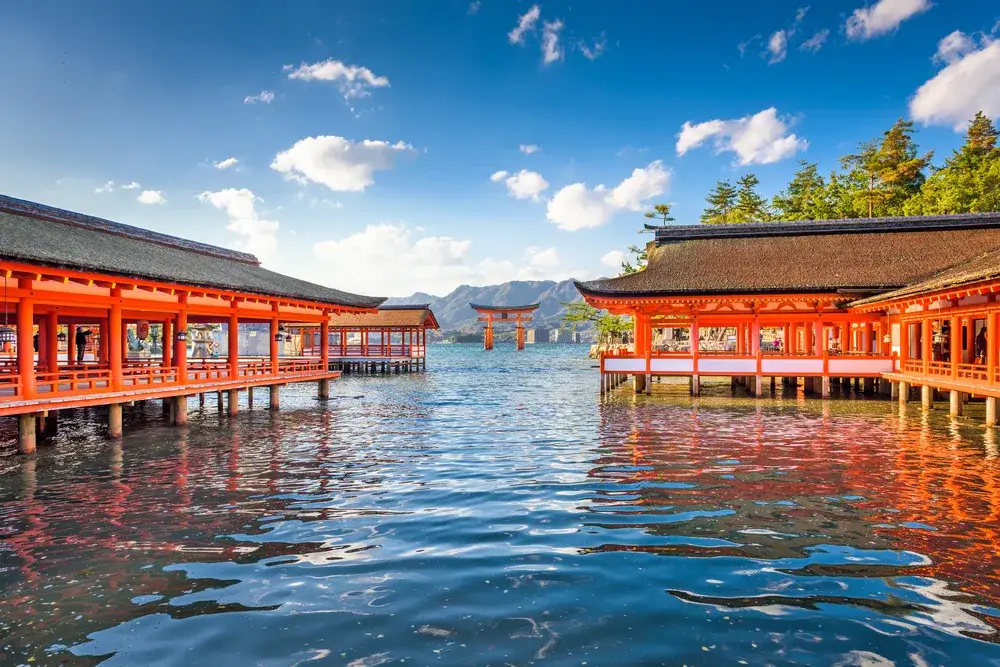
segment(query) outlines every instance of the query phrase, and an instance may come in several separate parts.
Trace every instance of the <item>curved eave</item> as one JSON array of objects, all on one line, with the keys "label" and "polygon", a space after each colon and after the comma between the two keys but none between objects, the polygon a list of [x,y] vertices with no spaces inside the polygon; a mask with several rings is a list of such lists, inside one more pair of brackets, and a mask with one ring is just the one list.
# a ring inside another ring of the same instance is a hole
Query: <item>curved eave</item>
[{"label": "curved eave", "polygon": [[532,304],[512,306],[502,306],[484,305],[472,303],[469,304],[472,309],[479,311],[506,312],[530,311],[537,310],[540,306],[540,302]]},{"label": "curved eave", "polygon": [[753,290],[711,290],[685,291],[609,290],[594,286],[590,283],[574,281],[574,285],[582,295],[596,298],[625,300],[667,298],[726,297],[742,297],[792,295],[821,295],[842,296],[846,299],[851,298],[852,293],[872,294],[897,288],[891,287],[882,288],[860,287],[833,287],[821,288],[811,287],[789,288],[773,288]]}]

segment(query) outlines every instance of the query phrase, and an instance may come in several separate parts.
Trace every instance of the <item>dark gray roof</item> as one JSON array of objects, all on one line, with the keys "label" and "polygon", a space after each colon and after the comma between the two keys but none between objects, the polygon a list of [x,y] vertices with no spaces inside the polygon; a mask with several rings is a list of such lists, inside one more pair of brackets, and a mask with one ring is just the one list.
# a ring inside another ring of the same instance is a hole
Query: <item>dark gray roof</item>
[{"label": "dark gray roof", "polygon": [[1000,278],[1000,252],[996,251],[983,254],[973,259],[938,273],[928,279],[912,283],[900,289],[861,299],[852,303],[851,306],[861,306],[904,299],[908,297],[919,297],[941,291],[988,281],[994,281]]},{"label": "dark gray roof", "polygon": [[253,255],[208,245],[39,204],[0,195],[0,258],[51,267],[190,286],[360,308],[377,308],[385,298],[362,296],[314,284],[262,268]]},{"label": "dark gray roof", "polygon": [[738,238],[792,236],[809,236],[835,234],[897,233],[910,233],[920,231],[939,231],[996,228],[1000,227],[1000,213],[971,213],[963,214],[855,219],[785,221],[760,223],[714,225],[710,224],[653,226],[645,225],[646,230],[654,231],[657,244],[698,239],[719,238]]},{"label": "dark gray roof", "polygon": [[486,305],[470,303],[470,307],[474,309],[495,310],[507,310],[511,311],[518,310],[532,310],[540,307],[540,303],[536,303],[521,305]]},{"label": "dark gray roof", "polygon": [[672,227],[657,232],[658,241],[650,250],[647,269],[630,275],[576,284],[583,294],[614,296],[659,296],[705,294],[743,294],[811,292],[883,292],[903,287],[1000,248],[1000,218],[998,214],[918,219],[908,226],[898,220],[819,223],[810,222],[781,224]]}]

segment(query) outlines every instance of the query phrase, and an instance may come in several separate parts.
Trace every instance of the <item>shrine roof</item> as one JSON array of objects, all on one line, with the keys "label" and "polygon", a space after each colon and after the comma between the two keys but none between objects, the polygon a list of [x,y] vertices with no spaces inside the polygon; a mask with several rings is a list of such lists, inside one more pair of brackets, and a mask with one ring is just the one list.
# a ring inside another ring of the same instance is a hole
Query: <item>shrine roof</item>
[{"label": "shrine roof", "polygon": [[781,293],[882,292],[899,289],[1000,248],[1000,214],[971,215],[878,220],[782,223],[657,228],[655,244],[650,245],[647,269],[631,275],[576,283],[582,294],[607,297]]},{"label": "shrine roof", "polygon": [[358,295],[322,286],[262,268],[254,255],[201,243],[44,205],[0,195],[0,258],[28,264],[195,287],[366,309],[379,306],[385,298]]},{"label": "shrine roof", "polygon": [[331,328],[387,328],[404,327],[408,328],[425,327],[431,329],[439,329],[439,324],[428,304],[414,305],[381,306],[377,313],[349,314],[342,314],[334,316],[331,320]]},{"label": "shrine roof", "polygon": [[1000,252],[996,251],[980,255],[968,261],[940,272],[925,280],[918,281],[899,289],[854,301],[851,306],[864,306],[882,302],[889,302],[910,297],[915,297],[992,280],[1000,279]]},{"label": "shrine roof", "polygon": [[477,311],[481,310],[499,312],[509,312],[535,310],[540,307],[540,303],[536,303],[521,305],[485,305],[470,303],[470,307]]}]

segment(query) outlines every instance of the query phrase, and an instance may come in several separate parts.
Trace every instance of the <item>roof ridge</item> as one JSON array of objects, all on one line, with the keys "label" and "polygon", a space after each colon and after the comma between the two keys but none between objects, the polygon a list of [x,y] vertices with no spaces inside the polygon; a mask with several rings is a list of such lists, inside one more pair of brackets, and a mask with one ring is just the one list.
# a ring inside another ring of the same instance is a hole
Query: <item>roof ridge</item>
[{"label": "roof ridge", "polygon": [[68,210],[16,198],[0,194],[0,211],[31,218],[40,219],[98,232],[116,235],[196,253],[213,256],[228,260],[259,265],[259,260],[255,255],[173,236]]},{"label": "roof ridge", "polygon": [[647,224],[647,229],[654,231],[657,244],[681,241],[704,239],[818,235],[829,234],[902,233],[924,231],[942,231],[960,229],[1000,228],[1000,212],[961,214],[852,219],[784,221],[715,225],[707,224],[666,226],[653,227]]}]

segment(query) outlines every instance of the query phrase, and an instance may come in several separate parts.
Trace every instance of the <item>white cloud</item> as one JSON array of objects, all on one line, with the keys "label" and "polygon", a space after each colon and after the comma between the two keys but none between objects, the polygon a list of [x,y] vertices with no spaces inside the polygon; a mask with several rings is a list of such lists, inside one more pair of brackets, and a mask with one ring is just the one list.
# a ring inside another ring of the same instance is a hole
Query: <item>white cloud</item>
[{"label": "white cloud", "polygon": [[259,103],[264,104],[269,104],[275,99],[275,94],[273,91],[263,90],[258,95],[246,96],[244,100],[244,104],[255,104]]},{"label": "white cloud", "polygon": [[107,181],[105,184],[95,189],[95,194],[100,194],[112,192],[115,188],[114,181]]},{"label": "white cloud", "polygon": [[767,47],[767,51],[769,55],[769,64],[775,64],[784,60],[787,55],[787,48],[788,40],[786,32],[782,29],[772,34],[768,41]]},{"label": "white cloud", "polygon": [[562,60],[565,54],[564,49],[559,42],[559,33],[564,26],[562,20],[558,19],[551,22],[545,22],[543,28],[542,44],[543,64],[550,64],[558,60]]},{"label": "white cloud", "polygon": [[592,47],[582,41],[578,43],[577,47],[584,56],[585,57],[590,60],[595,60],[602,55],[606,48],[606,35],[602,32],[600,36],[594,40]]},{"label": "white cloud", "polygon": [[622,263],[626,260],[627,256],[625,253],[619,250],[612,250],[607,253],[601,258],[601,262],[608,267],[616,269],[620,269]]},{"label": "white cloud", "polygon": [[368,67],[349,65],[333,59],[322,61],[311,64],[302,63],[296,68],[291,65],[286,65],[283,69],[288,72],[288,78],[309,81],[325,81],[334,82],[345,98],[365,97],[369,95],[371,88],[390,87],[389,78],[382,76],[376,76]]},{"label": "white cloud", "polygon": [[481,4],[481,0],[473,0],[468,7],[467,13],[471,15],[477,13],[480,8]]},{"label": "white cloud", "polygon": [[549,187],[549,183],[537,172],[523,170],[513,174],[503,171],[494,172],[490,177],[493,182],[503,182],[506,186],[510,196],[520,199],[530,199],[536,202],[540,201],[541,194]]},{"label": "white cloud", "polygon": [[737,49],[741,57],[743,57],[750,46],[761,39],[761,34],[756,34],[750,38],[738,44]]},{"label": "white cloud", "polygon": [[[368,294],[404,296],[419,291],[440,295],[446,294],[462,284],[481,285],[495,284],[513,280],[565,279],[573,275],[586,278],[588,272],[572,272],[563,268],[555,248],[528,247],[518,262],[488,258],[477,261],[471,258],[472,241],[443,236],[419,236],[419,230],[403,224],[381,223],[371,225],[342,239],[321,241],[313,246],[313,254],[320,264],[313,279],[339,288]],[[371,271],[371,266],[379,266],[379,271]]]},{"label": "white cloud", "polygon": [[226,212],[229,222],[226,229],[237,234],[239,238],[234,245],[241,250],[254,254],[264,262],[273,257],[277,244],[276,236],[280,223],[259,218],[256,209],[256,203],[261,201],[251,190],[230,188],[218,191],[205,191],[198,195],[199,201],[210,204],[216,208]]},{"label": "white cloud", "polygon": [[805,17],[811,7],[812,6],[802,7],[798,8],[796,13],[795,22],[797,24],[801,23]]},{"label": "white cloud", "polygon": [[574,183],[558,190],[547,205],[547,219],[561,229],[571,231],[598,227],[608,222],[619,209],[640,210],[650,199],[663,193],[669,184],[670,172],[663,168],[662,161],[657,160],[642,168],[635,169],[632,174],[611,190],[601,184],[590,190],[585,183]]},{"label": "white cloud", "polygon": [[415,152],[413,147],[401,141],[393,144],[383,141],[365,140],[357,143],[339,136],[319,136],[301,139],[288,149],[277,154],[270,166],[290,179],[304,184],[310,182],[322,184],[334,191],[362,191],[374,182],[374,171],[391,169],[398,155]]},{"label": "white cloud", "polygon": [[540,6],[535,4],[524,14],[519,17],[517,26],[507,35],[511,44],[519,44],[523,43],[525,34],[533,29],[540,16]]},{"label": "white cloud", "polygon": [[910,102],[910,114],[916,120],[924,123],[950,126],[961,132],[978,110],[992,118],[1000,117],[1000,41],[987,40],[980,49],[959,56],[955,55],[948,65],[918,89]]},{"label": "white cloud", "polygon": [[931,8],[932,4],[930,0],[878,0],[876,4],[857,9],[853,13],[847,20],[845,27],[848,38],[856,40],[867,40],[897,29],[902,22]]},{"label": "white cloud", "polygon": [[137,182],[133,181],[128,184],[121,186],[123,190],[132,190],[141,188],[141,185]]},{"label": "white cloud", "polygon": [[809,39],[803,42],[799,47],[799,50],[808,51],[815,53],[819,51],[825,43],[830,33],[830,29],[822,29]]},{"label": "white cloud", "polygon": [[538,145],[530,144],[526,145],[524,144],[519,145],[519,150],[526,155],[530,155],[541,150]]},{"label": "white cloud", "polygon": [[144,190],[139,195],[136,201],[142,204],[165,204],[167,201],[163,192],[156,190]]},{"label": "white cloud", "polygon": [[238,159],[234,157],[230,157],[221,161],[213,162],[213,166],[217,169],[221,170],[225,170],[231,167],[236,165],[238,163]]},{"label": "white cloud", "polygon": [[956,30],[940,40],[937,51],[932,61],[940,64],[949,65],[960,60],[965,56],[977,49],[976,43],[970,36],[959,30]]},{"label": "white cloud", "polygon": [[714,145],[717,153],[729,151],[737,154],[737,163],[741,165],[773,163],[792,156],[797,152],[808,148],[808,141],[788,133],[790,121],[778,117],[777,110],[773,106],[754,115],[732,120],[712,120],[696,124],[685,122],[679,135],[676,147],[677,155],[683,155],[690,150],[698,147],[709,139],[714,139]]}]

